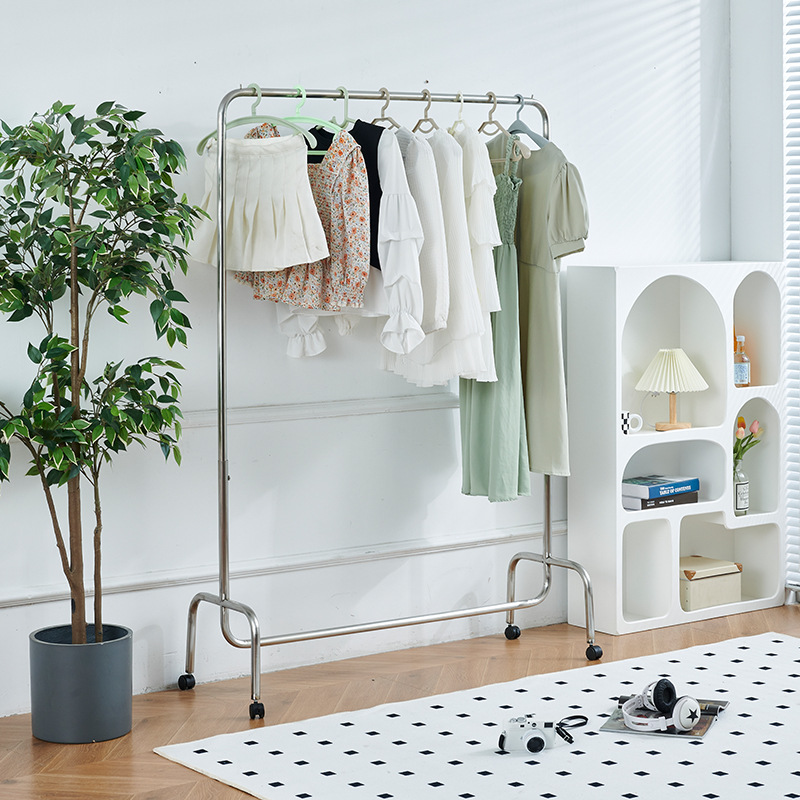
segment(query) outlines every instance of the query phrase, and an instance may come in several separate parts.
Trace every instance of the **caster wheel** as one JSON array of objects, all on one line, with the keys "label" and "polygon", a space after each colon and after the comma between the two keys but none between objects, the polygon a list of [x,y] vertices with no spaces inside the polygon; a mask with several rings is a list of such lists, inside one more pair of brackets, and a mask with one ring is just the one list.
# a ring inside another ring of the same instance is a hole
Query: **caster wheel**
[{"label": "caster wheel", "polygon": [[603,653],[602,648],[596,644],[592,644],[587,647],[586,654],[586,658],[590,661],[594,661],[598,660],[602,657]]},{"label": "caster wheel", "polygon": [[178,682],[178,688],[183,691],[193,689],[196,683],[195,678],[192,674],[184,674],[179,677]]},{"label": "caster wheel", "polygon": [[265,715],[265,709],[263,703],[259,702],[253,702],[250,704],[249,711],[250,719],[252,720],[257,718],[259,719],[263,719]]},{"label": "caster wheel", "polygon": [[509,640],[515,640],[521,636],[521,631],[519,627],[515,625],[508,625],[504,631],[505,637]]}]

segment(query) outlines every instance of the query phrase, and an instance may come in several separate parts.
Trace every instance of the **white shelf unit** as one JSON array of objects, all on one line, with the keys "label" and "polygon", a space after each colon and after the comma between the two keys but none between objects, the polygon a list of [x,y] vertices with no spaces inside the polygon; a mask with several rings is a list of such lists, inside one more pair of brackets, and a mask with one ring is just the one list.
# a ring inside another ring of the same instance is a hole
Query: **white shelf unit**
[{"label": "white shelf unit", "polygon": [[[571,476],[568,485],[568,557],[585,564],[594,586],[596,629],[611,634],[624,634],[779,605],[784,603],[785,540],[784,409],[782,320],[783,268],[781,263],[733,262],[701,262],[661,266],[569,267],[567,278],[567,371]],[[741,602],[686,612],[679,605],[679,557],[696,554],[743,563]],[[668,398],[635,391],[634,387],[659,348],[682,347],[710,386],[706,391],[679,395],[677,419],[693,423],[690,429],[656,432],[654,423],[668,419]],[[694,475],[700,479],[699,503],[628,512],[621,505],[621,480],[643,474]],[[747,453],[742,464],[750,479],[750,512],[739,518],[733,513],[733,434],[740,414],[749,424],[757,418],[766,429],[761,443]],[[742,389],[733,385],[734,331],[746,336],[746,349],[752,361],[751,386]],[[569,583],[569,623],[583,626],[582,589]],[[641,414],[645,423],[640,432],[624,434],[620,423],[623,410]]]}]

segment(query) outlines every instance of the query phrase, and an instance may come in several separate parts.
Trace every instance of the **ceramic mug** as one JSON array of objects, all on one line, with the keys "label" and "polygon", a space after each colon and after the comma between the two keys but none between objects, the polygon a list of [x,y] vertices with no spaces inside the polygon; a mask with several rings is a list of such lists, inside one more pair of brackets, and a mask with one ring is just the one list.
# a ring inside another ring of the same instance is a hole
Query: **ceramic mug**
[{"label": "ceramic mug", "polygon": [[640,415],[632,412],[623,411],[621,414],[621,426],[623,434],[627,434],[633,432],[637,432],[641,430],[643,426],[643,420]]}]

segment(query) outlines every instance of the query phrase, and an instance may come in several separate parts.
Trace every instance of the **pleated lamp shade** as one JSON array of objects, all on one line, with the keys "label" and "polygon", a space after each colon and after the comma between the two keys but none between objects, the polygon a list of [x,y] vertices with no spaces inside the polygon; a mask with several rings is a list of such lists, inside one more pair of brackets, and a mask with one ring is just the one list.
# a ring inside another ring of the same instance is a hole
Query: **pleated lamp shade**
[{"label": "pleated lamp shade", "polygon": [[669,405],[670,419],[668,423],[660,422],[656,424],[656,430],[671,430],[691,427],[691,423],[678,422],[676,416],[676,393],[702,391],[708,388],[708,384],[681,348],[660,349],[643,374],[636,386],[635,390],[662,393],[669,393]]},{"label": "pleated lamp shade", "polygon": [[707,389],[708,385],[689,358],[681,348],[660,349],[643,374],[635,388],[638,391],[677,393],[700,391]]}]

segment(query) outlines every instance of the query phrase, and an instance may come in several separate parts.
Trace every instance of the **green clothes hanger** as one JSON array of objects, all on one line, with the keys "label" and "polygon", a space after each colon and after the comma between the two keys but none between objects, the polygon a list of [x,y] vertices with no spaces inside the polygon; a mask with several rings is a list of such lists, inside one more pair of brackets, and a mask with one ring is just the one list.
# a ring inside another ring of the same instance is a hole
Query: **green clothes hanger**
[{"label": "green clothes hanger", "polygon": [[[225,130],[245,125],[252,125],[264,122],[268,122],[277,125],[285,125],[303,136],[311,148],[316,147],[316,139],[309,131],[301,127],[295,120],[267,115],[256,115],[255,112],[262,99],[260,87],[256,84],[250,84],[247,88],[252,88],[256,93],[256,98],[251,109],[251,116],[239,118],[227,123]],[[210,140],[217,136],[216,129],[203,138],[197,145],[196,152],[202,154]]]}]

